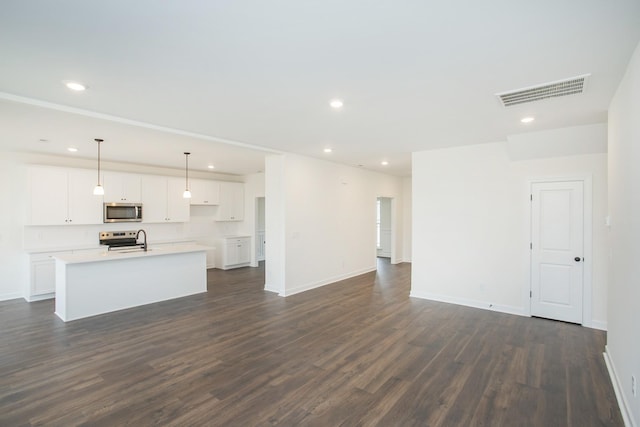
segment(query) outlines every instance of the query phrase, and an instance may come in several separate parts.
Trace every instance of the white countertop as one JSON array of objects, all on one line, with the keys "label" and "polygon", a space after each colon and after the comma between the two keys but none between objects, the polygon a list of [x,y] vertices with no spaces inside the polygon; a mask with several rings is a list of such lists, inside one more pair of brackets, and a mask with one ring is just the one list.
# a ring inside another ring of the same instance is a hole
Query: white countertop
[{"label": "white countertop", "polygon": [[[68,246],[59,246],[37,247],[25,247],[24,250],[27,254],[52,253],[57,252],[78,251],[93,250],[101,251],[106,249],[105,245],[101,245],[97,244],[88,244],[80,245],[76,244]],[[154,244],[169,245],[174,245],[193,244],[195,241],[203,239],[189,238],[190,239],[178,240],[161,240],[153,239]]]},{"label": "white countertop", "polygon": [[139,258],[160,256],[191,252],[206,251],[211,249],[210,247],[197,244],[178,244],[174,245],[161,245],[159,246],[151,245],[146,252],[140,249],[122,250],[107,251],[106,249],[101,252],[96,252],[69,254],[64,254],[54,255],[53,258],[67,264],[98,262],[120,260],[132,258]]}]

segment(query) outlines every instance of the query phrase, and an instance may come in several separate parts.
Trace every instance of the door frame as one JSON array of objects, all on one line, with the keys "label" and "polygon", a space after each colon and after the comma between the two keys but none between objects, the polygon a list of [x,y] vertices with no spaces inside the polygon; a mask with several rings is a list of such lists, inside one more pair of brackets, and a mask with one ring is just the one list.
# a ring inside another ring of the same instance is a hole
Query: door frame
[{"label": "door frame", "polygon": [[[394,206],[394,198],[390,197],[383,196],[379,196],[375,200],[386,199],[389,201],[389,218],[388,216],[389,224],[389,253],[388,257],[390,260],[395,259],[395,254],[394,241],[395,237],[394,232],[395,227],[394,226],[394,216],[393,212]],[[377,250],[376,252],[376,256],[380,256]],[[385,255],[381,257],[386,257]]]},{"label": "door frame", "polygon": [[[252,266],[257,267],[261,261],[266,261],[266,249],[263,260],[258,260],[258,255],[257,251],[258,247],[258,236],[259,206],[259,200],[264,198],[265,215],[265,219],[266,217],[266,200],[265,196],[256,196],[254,200],[254,227],[253,231],[254,235],[253,243]],[[266,236],[266,220],[265,221],[265,229],[264,231]]]},{"label": "door frame", "polygon": [[[582,181],[584,193],[583,195],[584,235],[584,250],[583,255],[584,261],[582,303],[582,326],[593,327],[592,323],[592,282],[593,250],[592,246],[593,232],[593,179],[591,174],[586,174],[582,175],[559,176],[543,177],[534,177],[527,179],[526,207],[528,221],[527,222],[526,237],[527,246],[531,243],[533,238],[532,231],[532,205],[530,197],[532,193],[533,184],[542,183],[577,181]],[[526,267],[527,279],[523,288],[523,299],[525,310],[525,315],[531,317],[531,300],[530,293],[532,289],[532,253],[529,248],[526,253]]]},{"label": "door frame", "polygon": [[[377,195],[374,201],[374,210],[375,208],[375,201],[379,198],[386,198],[390,199],[391,203],[391,216],[390,220],[391,224],[391,247],[390,264],[396,264],[402,262],[397,256],[397,233],[398,225],[396,222],[398,217],[397,214],[397,200],[395,196],[383,195]],[[375,262],[374,265],[377,265],[377,251],[375,247],[375,233],[376,231],[374,227],[373,233],[374,239],[374,258]]]}]

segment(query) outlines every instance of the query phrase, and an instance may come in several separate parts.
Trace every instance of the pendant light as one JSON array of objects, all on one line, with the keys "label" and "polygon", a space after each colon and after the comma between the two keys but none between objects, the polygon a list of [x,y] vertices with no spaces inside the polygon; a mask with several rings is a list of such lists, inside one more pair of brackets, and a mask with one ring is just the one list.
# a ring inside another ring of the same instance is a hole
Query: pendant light
[{"label": "pendant light", "polygon": [[97,184],[94,188],[93,193],[95,195],[100,196],[104,195],[104,189],[100,183],[100,145],[103,141],[103,139],[100,139],[96,138],[95,141],[97,142],[98,148],[98,155],[97,180]]},{"label": "pendant light", "polygon": [[187,199],[191,198],[191,193],[189,189],[188,174],[188,156],[192,153],[188,152],[184,152],[185,156],[185,190],[183,193],[183,198]]}]

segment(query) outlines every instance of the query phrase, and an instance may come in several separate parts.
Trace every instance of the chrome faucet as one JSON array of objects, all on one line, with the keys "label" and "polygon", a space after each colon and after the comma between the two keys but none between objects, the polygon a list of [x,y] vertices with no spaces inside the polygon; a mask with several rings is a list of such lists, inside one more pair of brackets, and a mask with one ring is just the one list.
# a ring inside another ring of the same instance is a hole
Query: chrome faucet
[{"label": "chrome faucet", "polygon": [[136,237],[136,241],[137,241],[141,232],[144,233],[144,239],[142,247],[145,252],[147,251],[147,234],[145,230],[143,229],[141,229],[137,231]]}]

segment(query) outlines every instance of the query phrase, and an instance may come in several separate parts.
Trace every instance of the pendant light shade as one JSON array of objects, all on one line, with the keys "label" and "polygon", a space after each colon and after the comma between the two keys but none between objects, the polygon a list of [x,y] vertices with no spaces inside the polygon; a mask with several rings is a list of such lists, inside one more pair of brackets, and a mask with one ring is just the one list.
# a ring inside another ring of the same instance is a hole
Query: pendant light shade
[{"label": "pendant light shade", "polygon": [[104,189],[101,184],[100,181],[100,161],[101,163],[100,154],[100,145],[103,141],[103,139],[100,139],[96,138],[95,141],[97,142],[98,148],[98,155],[97,160],[98,158],[97,177],[97,184],[94,188],[93,193],[95,195],[100,196],[104,195]]},{"label": "pendant light shade", "polygon": [[188,156],[191,154],[188,152],[184,152],[185,156],[185,190],[183,193],[183,198],[187,199],[191,198],[191,193],[189,189],[188,172]]}]

